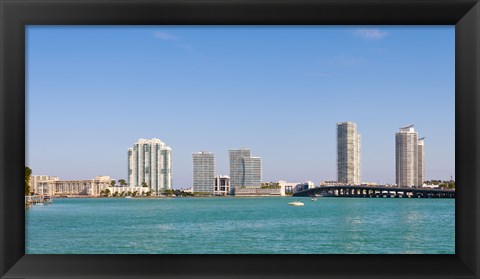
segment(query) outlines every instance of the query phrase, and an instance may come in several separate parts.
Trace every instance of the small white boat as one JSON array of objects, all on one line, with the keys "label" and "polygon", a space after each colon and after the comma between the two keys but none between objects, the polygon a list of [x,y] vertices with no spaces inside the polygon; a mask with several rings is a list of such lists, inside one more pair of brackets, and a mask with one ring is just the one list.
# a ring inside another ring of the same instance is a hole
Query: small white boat
[{"label": "small white boat", "polygon": [[124,198],[133,198],[131,196],[127,196]]},{"label": "small white boat", "polygon": [[312,200],[313,201],[317,201],[319,199],[316,197],[312,197],[311,201]]},{"label": "small white boat", "polygon": [[289,205],[292,206],[304,206],[304,203],[299,201],[293,201],[295,202],[290,202]]}]

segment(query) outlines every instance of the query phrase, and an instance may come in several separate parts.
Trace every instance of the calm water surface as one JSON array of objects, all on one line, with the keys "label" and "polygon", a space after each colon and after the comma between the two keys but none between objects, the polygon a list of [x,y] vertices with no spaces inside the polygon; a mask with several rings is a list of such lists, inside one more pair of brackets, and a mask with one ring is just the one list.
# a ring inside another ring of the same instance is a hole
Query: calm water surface
[{"label": "calm water surface", "polygon": [[266,198],[200,198],[138,199],[113,198],[105,199],[55,199],[53,206],[35,206],[26,210],[26,254],[163,254],[167,253],[192,254],[339,254],[412,254],[455,254],[455,199],[345,198],[320,198],[315,202],[307,198],[300,198],[306,205],[302,207],[291,207],[288,203],[298,199],[290,197],[270,197]]}]

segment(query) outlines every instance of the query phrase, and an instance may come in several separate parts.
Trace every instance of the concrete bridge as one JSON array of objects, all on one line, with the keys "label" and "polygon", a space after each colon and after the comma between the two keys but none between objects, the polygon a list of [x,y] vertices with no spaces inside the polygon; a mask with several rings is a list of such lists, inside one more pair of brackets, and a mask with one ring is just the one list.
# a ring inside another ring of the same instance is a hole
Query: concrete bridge
[{"label": "concrete bridge", "polygon": [[360,197],[373,198],[378,197],[401,198],[455,198],[455,189],[441,189],[419,188],[406,187],[378,186],[345,185],[341,185],[339,186],[326,186],[314,188],[294,193],[293,195],[298,197],[319,195],[331,197]]}]

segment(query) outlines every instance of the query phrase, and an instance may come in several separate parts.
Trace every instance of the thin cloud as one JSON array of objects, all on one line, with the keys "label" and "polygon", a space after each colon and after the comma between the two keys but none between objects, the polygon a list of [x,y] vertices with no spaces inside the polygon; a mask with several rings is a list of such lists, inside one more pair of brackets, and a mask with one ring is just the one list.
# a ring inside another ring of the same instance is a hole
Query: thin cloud
[{"label": "thin cloud", "polygon": [[339,64],[344,65],[356,65],[365,63],[366,61],[364,58],[360,57],[345,55],[341,55],[343,56],[339,56],[335,57],[335,61]]},{"label": "thin cloud", "polygon": [[330,77],[330,75],[329,74],[321,73],[305,73],[305,75],[309,76],[324,77]]},{"label": "thin cloud", "polygon": [[191,45],[185,44],[178,44],[177,47],[178,47],[185,50],[189,52],[193,52],[194,50],[194,49]]},{"label": "thin cloud", "polygon": [[171,34],[163,31],[156,31],[154,34],[155,37],[162,40],[175,40],[178,38]]},{"label": "thin cloud", "polygon": [[380,30],[381,29],[367,28],[359,28],[361,29],[357,29],[353,32],[355,36],[368,40],[376,40],[381,39],[387,36],[388,34],[388,32]]},{"label": "thin cloud", "polygon": [[198,54],[195,48],[188,44],[177,44],[176,47],[181,49],[185,51],[187,53],[191,55],[198,55]]},{"label": "thin cloud", "polygon": [[388,52],[387,49],[383,48],[368,48],[369,51],[375,53],[386,53]]}]

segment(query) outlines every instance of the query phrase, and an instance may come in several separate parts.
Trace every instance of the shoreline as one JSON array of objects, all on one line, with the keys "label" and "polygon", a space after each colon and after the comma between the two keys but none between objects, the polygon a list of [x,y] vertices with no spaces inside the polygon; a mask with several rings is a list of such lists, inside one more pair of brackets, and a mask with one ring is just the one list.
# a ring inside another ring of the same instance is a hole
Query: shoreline
[{"label": "shoreline", "polygon": [[[228,195],[226,196],[178,196],[172,197],[164,196],[160,196],[144,197],[146,196],[130,197],[133,199],[167,199],[188,198],[246,198],[259,197],[257,198],[266,197],[293,197],[291,196],[264,196],[266,195],[260,196],[234,196]],[[92,196],[88,196],[77,195],[73,196],[52,196],[52,198],[59,199],[75,199],[79,198],[98,199],[102,198],[107,199],[124,199],[127,197],[110,197]]]}]

